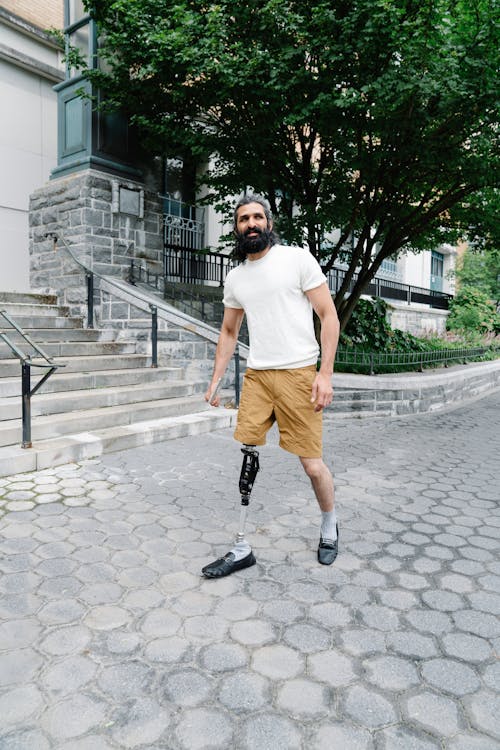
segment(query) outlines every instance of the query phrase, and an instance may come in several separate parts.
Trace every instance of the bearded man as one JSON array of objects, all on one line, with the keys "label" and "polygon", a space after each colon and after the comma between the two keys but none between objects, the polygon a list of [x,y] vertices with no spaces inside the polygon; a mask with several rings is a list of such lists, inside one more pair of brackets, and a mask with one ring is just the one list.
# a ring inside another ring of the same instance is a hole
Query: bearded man
[{"label": "bearded man", "polygon": [[[305,472],[310,479],[321,513],[320,536],[317,557],[320,564],[331,565],[338,553],[338,528],[334,504],[334,485],[332,475],[322,458],[322,414],[333,398],[332,381],[333,365],[339,334],[338,318],[324,275],[318,263],[307,249],[278,244],[269,203],[259,195],[246,194],[237,203],[234,213],[234,229],[237,243],[236,252],[241,263],[227,274],[224,291],[224,315],[216,351],[213,377],[204,398],[216,407],[220,402],[216,390],[233,355],[244,314],[247,318],[250,346],[234,438],[245,445],[244,453],[255,455],[255,446],[265,445],[267,431],[276,421],[279,431],[281,448],[298,456]],[[256,560],[249,543],[240,536],[228,554],[203,568],[202,573],[209,578],[218,578],[255,564]],[[314,330],[313,309],[321,321],[321,364],[317,369],[319,349]]]}]

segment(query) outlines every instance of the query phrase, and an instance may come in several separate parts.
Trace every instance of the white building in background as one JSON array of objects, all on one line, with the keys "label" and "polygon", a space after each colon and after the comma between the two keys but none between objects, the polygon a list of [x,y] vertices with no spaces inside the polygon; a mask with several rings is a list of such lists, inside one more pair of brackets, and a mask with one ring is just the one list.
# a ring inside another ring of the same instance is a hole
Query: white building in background
[{"label": "white building in background", "polygon": [[45,30],[53,27],[61,29],[63,24],[62,3],[58,0],[4,0],[0,6],[0,291],[29,291],[29,226],[28,211],[30,194],[49,179],[50,173],[57,163],[57,97],[52,87],[64,78],[60,49]]}]

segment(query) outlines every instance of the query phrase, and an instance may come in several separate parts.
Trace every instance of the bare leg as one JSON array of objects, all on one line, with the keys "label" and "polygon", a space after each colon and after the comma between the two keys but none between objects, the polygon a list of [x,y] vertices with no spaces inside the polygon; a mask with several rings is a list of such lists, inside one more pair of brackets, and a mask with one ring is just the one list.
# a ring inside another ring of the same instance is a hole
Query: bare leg
[{"label": "bare leg", "polygon": [[320,509],[325,512],[329,512],[333,510],[334,506],[334,484],[332,474],[321,458],[307,458],[299,457],[305,471],[310,480],[318,502]]},{"label": "bare leg", "polygon": [[330,471],[321,458],[306,458],[300,457],[301,462],[306,473],[309,477],[317,499],[318,504],[321,510],[322,518],[320,534],[320,540],[317,553],[319,563],[330,566],[336,559],[338,552],[338,528],[334,504],[334,482]]}]

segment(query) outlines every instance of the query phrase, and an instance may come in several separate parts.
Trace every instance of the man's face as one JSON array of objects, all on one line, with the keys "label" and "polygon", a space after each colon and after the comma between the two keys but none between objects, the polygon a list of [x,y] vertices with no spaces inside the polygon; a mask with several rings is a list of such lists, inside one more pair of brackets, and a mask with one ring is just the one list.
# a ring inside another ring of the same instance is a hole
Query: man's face
[{"label": "man's face", "polygon": [[258,202],[253,202],[242,206],[237,210],[236,232],[237,238],[241,248],[247,254],[252,254],[260,252],[265,249],[269,245],[270,235],[272,228],[272,223],[268,223],[263,207]]}]

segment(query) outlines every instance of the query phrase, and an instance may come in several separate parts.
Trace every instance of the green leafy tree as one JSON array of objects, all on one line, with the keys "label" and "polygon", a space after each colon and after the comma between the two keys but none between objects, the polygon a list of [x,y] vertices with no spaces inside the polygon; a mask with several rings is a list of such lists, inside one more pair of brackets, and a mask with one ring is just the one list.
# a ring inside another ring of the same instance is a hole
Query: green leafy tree
[{"label": "green leafy tree", "polygon": [[202,164],[212,154],[211,167],[203,176],[212,202],[225,208],[224,198],[250,186],[266,194],[280,219],[278,228],[285,241],[305,243],[327,271],[338,261],[347,262],[348,270],[334,301],[344,328],[359,298],[386,258],[395,257],[403,250],[420,250],[451,239],[467,221],[467,207],[478,192],[497,183],[498,161],[496,146],[498,77],[498,8],[493,0],[301,0],[200,1],[196,0],[94,0],[91,4],[101,32],[101,55],[112,72],[87,71],[106,94],[109,106],[123,108],[143,133],[144,142],[152,153],[193,154]]},{"label": "green leafy tree", "polygon": [[500,333],[500,316],[498,312],[500,301],[500,252],[499,248],[478,249],[473,246],[467,249],[459,261],[455,273],[458,289],[450,307],[450,314],[447,321],[447,328],[453,331],[474,332],[482,334],[492,331]]}]

